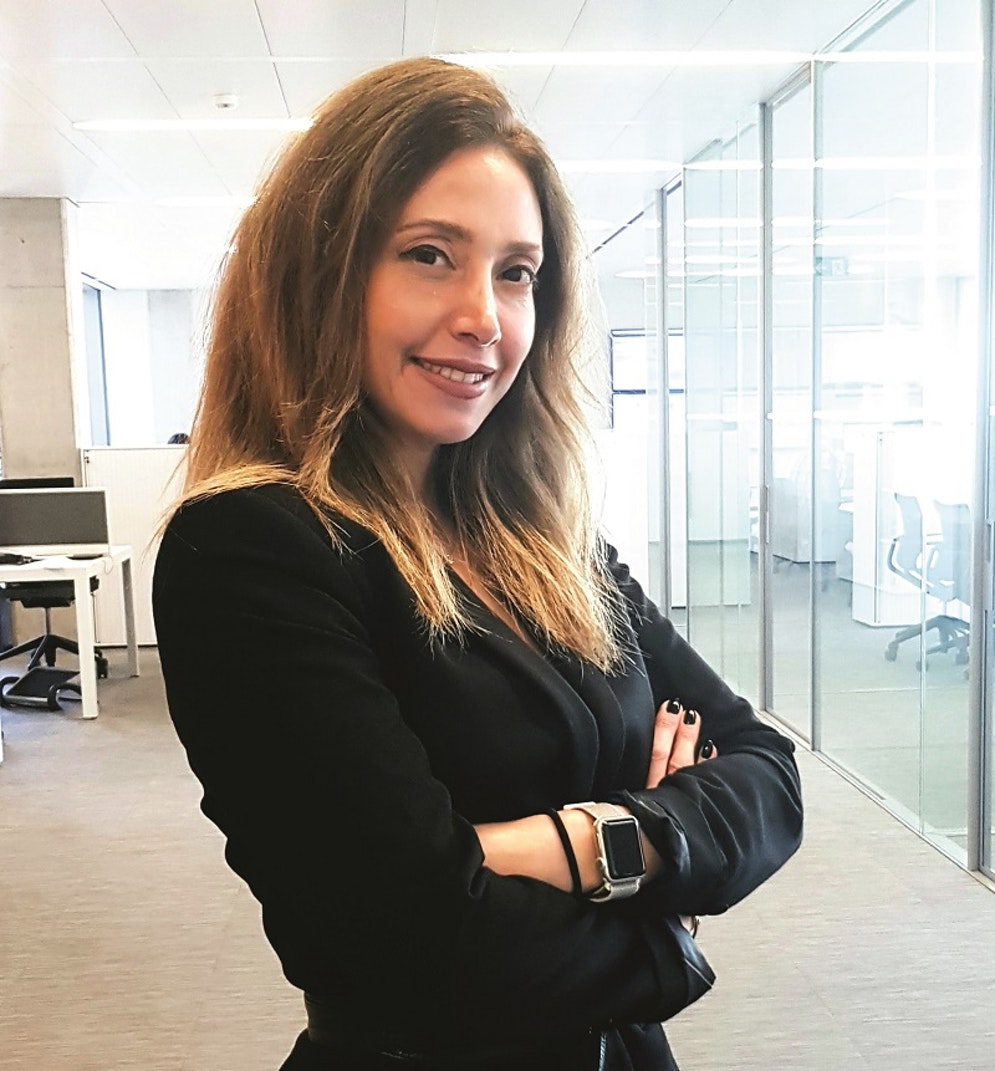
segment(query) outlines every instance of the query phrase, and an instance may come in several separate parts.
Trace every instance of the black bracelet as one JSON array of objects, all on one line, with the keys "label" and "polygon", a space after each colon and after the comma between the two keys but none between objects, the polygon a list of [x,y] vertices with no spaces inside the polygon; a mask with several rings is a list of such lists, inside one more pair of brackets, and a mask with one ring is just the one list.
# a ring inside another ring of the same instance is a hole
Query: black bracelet
[{"label": "black bracelet", "polygon": [[561,841],[571,877],[572,885],[571,894],[579,898],[582,894],[582,886],[578,864],[571,840],[561,817],[556,809],[551,809],[547,813],[552,820]]}]

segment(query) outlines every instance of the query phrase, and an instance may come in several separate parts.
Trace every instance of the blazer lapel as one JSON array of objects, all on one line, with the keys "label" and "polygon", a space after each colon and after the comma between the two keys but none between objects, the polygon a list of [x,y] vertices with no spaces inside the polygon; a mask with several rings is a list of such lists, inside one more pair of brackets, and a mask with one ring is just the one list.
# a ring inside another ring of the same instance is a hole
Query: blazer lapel
[{"label": "blazer lapel", "polygon": [[465,598],[467,611],[477,630],[468,638],[471,646],[479,644],[493,658],[502,662],[510,672],[527,676],[548,695],[548,716],[561,722],[564,729],[562,736],[565,744],[564,767],[570,771],[570,787],[573,795],[561,802],[570,802],[588,797],[595,780],[600,758],[599,729],[595,716],[580,694],[559,668],[559,662],[545,657],[528,645],[511,629],[484,606],[462,582],[458,581]]}]

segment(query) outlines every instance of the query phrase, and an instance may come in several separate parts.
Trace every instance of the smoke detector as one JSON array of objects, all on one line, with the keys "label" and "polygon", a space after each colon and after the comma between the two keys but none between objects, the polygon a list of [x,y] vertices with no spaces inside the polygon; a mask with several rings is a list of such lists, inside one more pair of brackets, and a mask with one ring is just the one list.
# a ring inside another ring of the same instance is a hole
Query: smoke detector
[{"label": "smoke detector", "polygon": [[219,93],[214,95],[212,99],[214,105],[217,110],[222,111],[234,110],[239,106],[239,99],[237,94],[231,93]]}]

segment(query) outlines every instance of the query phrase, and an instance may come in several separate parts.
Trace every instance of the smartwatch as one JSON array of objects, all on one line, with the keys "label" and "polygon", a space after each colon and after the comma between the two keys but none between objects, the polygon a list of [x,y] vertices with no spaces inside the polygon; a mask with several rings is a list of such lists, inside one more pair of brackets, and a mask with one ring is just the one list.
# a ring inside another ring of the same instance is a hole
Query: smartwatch
[{"label": "smartwatch", "polygon": [[647,870],[642,847],[640,826],[637,818],[613,804],[592,802],[567,804],[564,809],[579,809],[593,817],[598,866],[603,883],[587,897],[594,902],[605,902],[629,897],[637,892]]}]

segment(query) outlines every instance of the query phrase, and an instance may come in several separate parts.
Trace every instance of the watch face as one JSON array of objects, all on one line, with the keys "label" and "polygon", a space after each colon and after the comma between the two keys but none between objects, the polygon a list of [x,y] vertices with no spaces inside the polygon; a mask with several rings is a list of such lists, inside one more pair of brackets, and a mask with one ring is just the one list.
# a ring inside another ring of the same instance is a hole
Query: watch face
[{"label": "watch face", "polygon": [[609,879],[616,881],[638,877],[645,873],[645,862],[641,844],[638,824],[635,818],[629,817],[605,822],[602,826],[603,840]]}]

